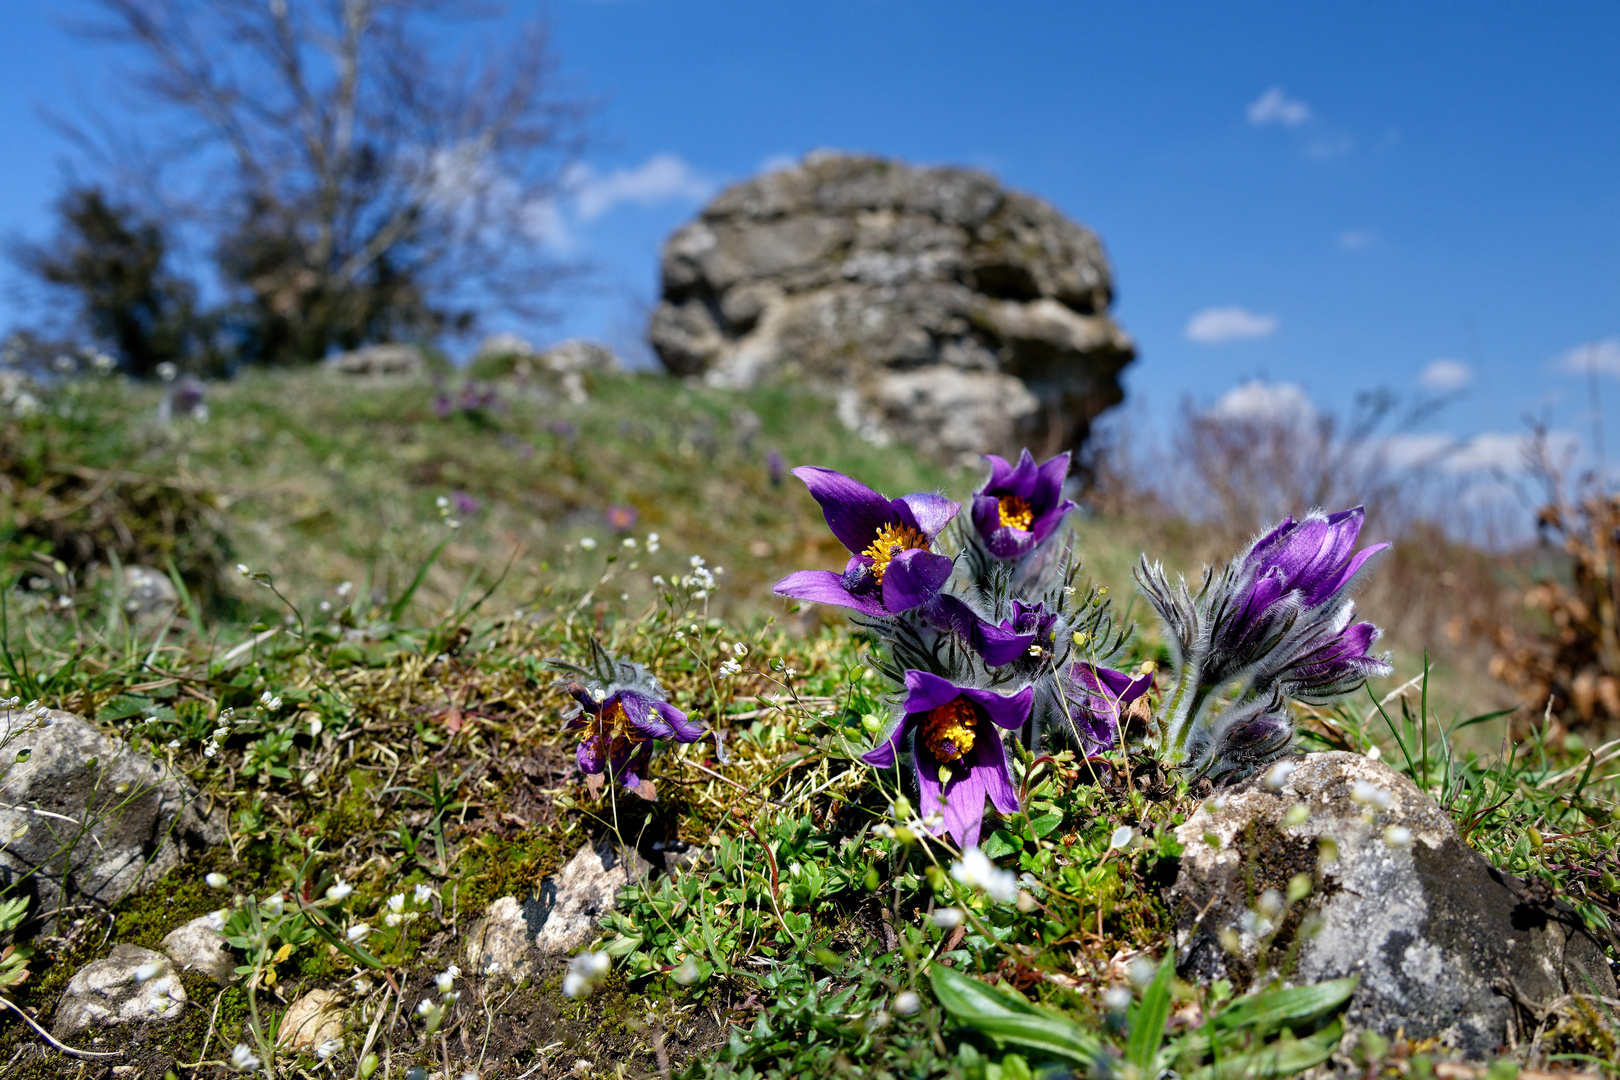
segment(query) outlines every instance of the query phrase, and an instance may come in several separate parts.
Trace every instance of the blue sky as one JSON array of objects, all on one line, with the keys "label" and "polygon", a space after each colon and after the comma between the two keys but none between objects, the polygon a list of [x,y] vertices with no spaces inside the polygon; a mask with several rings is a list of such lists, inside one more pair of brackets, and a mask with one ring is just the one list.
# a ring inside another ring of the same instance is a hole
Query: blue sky
[{"label": "blue sky", "polygon": [[[578,197],[560,209],[574,253],[598,265],[592,291],[569,298],[564,322],[530,336],[596,335],[623,346],[638,335],[656,291],[657,251],[664,237],[718,187],[819,146],[863,150],[915,161],[976,165],[1050,201],[1101,233],[1117,274],[1118,318],[1140,343],[1128,390],[1149,418],[1166,417],[1186,394],[1208,404],[1252,378],[1301,385],[1319,406],[1341,409],[1359,389],[1438,390],[1460,395],[1429,427],[1456,436],[1518,433],[1526,411],[1546,411],[1556,426],[1586,431],[1590,420],[1581,356],[1601,370],[1608,427],[1620,419],[1620,4],[1531,5],[1496,3],[1215,4],[1211,3],[964,3],[941,1],[558,0],[547,7],[568,79],[604,100]],[[97,79],[105,58],[55,28],[49,2],[9,0],[0,15],[8,77],[0,88],[0,232],[41,234],[67,149],[34,111]],[[20,313],[0,299],[0,328]],[[513,20],[543,9],[517,3]]]}]

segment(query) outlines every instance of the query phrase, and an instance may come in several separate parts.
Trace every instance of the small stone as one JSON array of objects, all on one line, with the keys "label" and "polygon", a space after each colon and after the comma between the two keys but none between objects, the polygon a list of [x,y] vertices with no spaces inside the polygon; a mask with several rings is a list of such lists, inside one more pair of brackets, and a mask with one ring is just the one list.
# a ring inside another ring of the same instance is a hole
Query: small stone
[{"label": "small stone", "polygon": [[209,976],[222,986],[234,975],[236,964],[223,936],[212,925],[212,916],[202,916],[178,927],[165,936],[161,943],[162,950],[180,970],[193,970]]},{"label": "small stone", "polygon": [[400,344],[375,344],[334,356],[326,360],[331,369],[343,374],[353,376],[415,377],[421,374],[425,366],[421,352],[413,346]]},{"label": "small stone", "polygon": [[127,616],[138,621],[159,621],[173,614],[177,609],[179,600],[177,591],[167,574],[147,567],[132,565],[124,568],[123,580],[124,609]]},{"label": "small stone", "polygon": [[329,1040],[340,1038],[343,1032],[343,1013],[337,994],[330,990],[318,989],[311,991],[294,1001],[282,1018],[276,1038],[277,1045],[300,1049],[316,1047]]},{"label": "small stone", "polygon": [[[56,1009],[52,1032],[59,1039],[66,1039],[88,1028],[133,1023],[163,1022],[178,1018],[188,1000],[178,975],[169,967],[167,958],[163,954],[128,944],[119,944],[106,958],[91,962],[74,974]],[[143,969],[155,964],[163,968],[160,974],[143,980],[136,977]]]}]

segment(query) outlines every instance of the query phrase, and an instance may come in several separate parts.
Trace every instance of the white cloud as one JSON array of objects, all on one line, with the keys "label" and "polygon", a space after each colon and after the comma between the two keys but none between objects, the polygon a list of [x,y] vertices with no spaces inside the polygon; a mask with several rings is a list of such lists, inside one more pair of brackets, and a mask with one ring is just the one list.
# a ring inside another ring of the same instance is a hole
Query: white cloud
[{"label": "white cloud", "polygon": [[1469,365],[1461,361],[1449,358],[1438,358],[1426,365],[1420,376],[1420,382],[1423,387],[1441,391],[1459,390],[1467,386],[1472,380],[1473,373]]},{"label": "white cloud", "polygon": [[1250,123],[1257,126],[1276,124],[1291,128],[1300,126],[1312,118],[1312,112],[1304,101],[1288,97],[1282,86],[1273,86],[1265,92],[1248,107],[1247,116]]},{"label": "white cloud", "polygon": [[1555,363],[1560,370],[1573,373],[1585,374],[1591,371],[1620,377],[1620,337],[1611,336],[1571,348],[1561,355]]},{"label": "white cloud", "polygon": [[1317,414],[1307,392],[1295,383],[1271,383],[1256,379],[1241,384],[1225,393],[1205,414],[1218,420],[1296,422],[1309,420]]},{"label": "white cloud", "polygon": [[576,211],[581,220],[588,222],[597,219],[624,202],[650,206],[669,201],[702,202],[714,193],[717,185],[678,156],[666,153],[653,156],[637,167],[617,169],[600,176],[589,166],[582,166],[575,172],[573,188]]},{"label": "white cloud", "polygon": [[1339,236],[1337,242],[1340,248],[1347,251],[1357,251],[1366,249],[1375,245],[1378,239],[1375,233],[1364,230],[1345,230]]},{"label": "white cloud", "polygon": [[[1407,433],[1388,436],[1380,445],[1380,453],[1386,463],[1397,468],[1435,468],[1454,475],[1493,473],[1516,475],[1524,473],[1532,444],[1531,434],[1522,432],[1484,432],[1463,439],[1436,433]],[[1548,435],[1548,452],[1556,462],[1578,449],[1579,439],[1568,431],[1550,431]]]},{"label": "white cloud", "polygon": [[1276,316],[1258,314],[1239,307],[1213,307],[1196,313],[1189,321],[1184,331],[1187,340],[1204,344],[1213,344],[1236,340],[1262,338],[1271,335],[1279,325]]}]

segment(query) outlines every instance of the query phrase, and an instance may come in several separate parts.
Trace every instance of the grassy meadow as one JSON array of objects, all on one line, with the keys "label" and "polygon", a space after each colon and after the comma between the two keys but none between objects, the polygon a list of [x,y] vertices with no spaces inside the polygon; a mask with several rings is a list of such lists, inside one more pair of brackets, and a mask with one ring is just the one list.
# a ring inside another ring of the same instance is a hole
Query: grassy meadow
[{"label": "grassy meadow", "polygon": [[[858,762],[888,704],[859,635],[827,609],[800,609],[769,595],[772,582],[795,568],[841,568],[845,556],[789,467],[815,462],[893,494],[935,488],[962,499],[981,477],[852,437],[824,401],[788,388],[732,395],[647,375],[594,376],[583,404],[513,379],[480,388],[297,372],[252,374],[210,388],[207,419],[160,419],[160,390],[91,378],[49,390],[39,413],[3,425],[5,604],[0,693],[89,716],[183,771],[229,815],[230,841],[102,918],[85,917],[40,940],[0,1022],[0,1077],[72,1076],[89,1058],[20,1056],[37,1037],[17,1012],[48,1008],[75,970],[119,941],[152,947],[175,925],[224,907],[243,966],[229,987],[184,975],[193,1006],[174,1022],[108,1035],[93,1047],[150,1077],[223,1075],[240,1043],[267,1077],[805,1076],[1019,1078],[1083,1074],[1101,1060],[1118,1076],[1282,1076],[1319,1062],[1339,1042],[1338,987],[1270,988],[1254,998],[1174,980],[1160,881],[1178,850],[1171,832],[1200,802],[1183,784],[1120,770],[1099,783],[1069,753],[1014,762],[1027,804],[983,842],[1033,902],[1000,905],[946,873],[952,853],[895,819],[893,779]],[[1398,547],[1362,596],[1363,615],[1389,628],[1396,675],[1304,723],[1306,748],[1372,748],[1440,799],[1487,858],[1568,898],[1611,944],[1620,888],[1603,870],[1620,811],[1612,754],[1529,730],[1505,757],[1508,715],[1464,725],[1515,703],[1491,678],[1471,618],[1512,608],[1515,566],[1431,537]],[[462,971],[448,993],[435,979],[463,957],[468,923],[498,896],[527,897],[584,842],[699,851],[692,869],[628,889],[595,945],[613,961],[589,998],[565,996],[568,960],[547,960],[519,984]],[[674,747],[654,761],[657,801],[586,788],[562,725],[566,677],[547,661],[585,662],[591,639],[655,672],[676,705],[724,736]],[[1190,575],[1228,543],[1216,529],[1149,513],[1076,518],[1087,575],[1143,621],[1128,571],[1143,548]],[[1495,1068],[1570,1066],[1613,1073],[1619,1028],[1597,1013],[1550,1026],[1537,1053]],[[345,1011],[341,1044],[327,1056],[273,1043],[288,1004],[314,988],[336,991]],[[1365,1075],[1434,1076],[1435,1048],[1370,1038],[1353,1051]],[[133,563],[164,570],[181,594],[173,617],[132,615],[117,568]],[[1144,624],[1131,661],[1159,656],[1158,632]],[[265,906],[277,890],[312,906]],[[967,914],[954,926],[931,917],[948,906]]]}]

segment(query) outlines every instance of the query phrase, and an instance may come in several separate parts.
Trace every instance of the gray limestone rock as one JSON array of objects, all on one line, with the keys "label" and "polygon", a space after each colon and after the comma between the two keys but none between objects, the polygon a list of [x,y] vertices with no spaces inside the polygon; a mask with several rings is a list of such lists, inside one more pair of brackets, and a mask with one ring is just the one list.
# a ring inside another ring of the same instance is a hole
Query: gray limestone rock
[{"label": "gray limestone rock", "polygon": [[143,622],[158,622],[174,614],[178,607],[179,597],[174,585],[166,573],[145,566],[131,565],[123,569],[124,612],[131,618]]},{"label": "gray limestone rock", "polygon": [[375,344],[332,356],[326,362],[333,371],[353,376],[417,377],[425,371],[425,362],[421,352],[416,347],[402,344]]},{"label": "gray limestone rock", "polygon": [[188,1000],[180,980],[165,955],[129,944],[120,944],[106,958],[91,962],[74,974],[56,1009],[52,1033],[59,1039],[67,1039],[87,1028],[130,1023],[163,1022],[178,1018]]},{"label": "gray limestone rock", "polygon": [[194,789],[159,763],[69,712],[49,711],[42,717],[17,711],[0,711],[0,763],[10,763],[0,780],[0,836],[9,840],[0,851],[0,886],[30,899],[30,928],[54,928],[59,909],[85,904],[102,908],[158,879],[185,857],[226,839],[223,814],[209,812]]},{"label": "gray limestone rock", "polygon": [[965,169],[912,167],[885,159],[818,152],[791,168],[766,174],[727,190],[667,241],[662,258],[663,296],[649,326],[650,341],[669,370],[719,386],[746,387],[768,381],[800,381],[840,399],[839,416],[869,439],[900,438],[947,460],[1030,445],[1052,451],[1081,446],[1097,413],[1123,399],[1117,374],[1134,356],[1134,344],[1106,313],[1112,298],[1111,273],[1096,236],[1039,199],[1004,189],[985,173]]},{"label": "gray limestone rock", "polygon": [[161,948],[180,970],[195,970],[207,975],[222,985],[229,981],[235,972],[236,962],[229,950],[224,936],[214,928],[212,916],[202,916],[178,927],[163,938]]},{"label": "gray limestone rock", "polygon": [[464,955],[470,971],[480,976],[507,976],[518,979],[529,971],[537,957],[564,954],[590,940],[601,917],[613,910],[620,889],[647,876],[653,867],[634,850],[625,851],[606,843],[597,846],[583,845],[563,868],[544,881],[538,893],[523,901],[510,896],[497,899],[469,931]]},{"label": "gray limestone rock", "polygon": [[[1306,755],[1214,799],[1175,831],[1185,848],[1169,898],[1177,926],[1178,966],[1183,975],[1203,981],[1226,977],[1243,989],[1262,968],[1300,985],[1353,975],[1360,980],[1347,1012],[1347,1027],[1420,1040],[1432,1038],[1472,1059],[1487,1058],[1508,1041],[1519,1003],[1545,1003],[1570,992],[1615,996],[1615,981],[1601,950],[1572,909],[1493,867],[1463,843],[1450,817],[1410,781],[1385,765],[1358,755],[1337,752]],[[1290,880],[1311,881],[1311,895],[1292,905],[1286,901]]]}]

